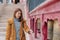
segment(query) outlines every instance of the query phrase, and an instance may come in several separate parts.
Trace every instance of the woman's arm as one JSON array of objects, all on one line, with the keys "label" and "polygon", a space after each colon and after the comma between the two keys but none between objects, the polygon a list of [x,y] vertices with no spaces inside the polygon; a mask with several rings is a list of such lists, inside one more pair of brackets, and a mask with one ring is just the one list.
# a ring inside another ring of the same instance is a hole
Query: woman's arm
[{"label": "woman's arm", "polygon": [[26,23],[26,21],[24,21],[24,28],[25,32],[29,33],[30,35],[30,30]]},{"label": "woman's arm", "polygon": [[6,32],[6,40],[10,40],[10,36],[11,30],[11,24],[9,24],[9,20],[7,25]]}]

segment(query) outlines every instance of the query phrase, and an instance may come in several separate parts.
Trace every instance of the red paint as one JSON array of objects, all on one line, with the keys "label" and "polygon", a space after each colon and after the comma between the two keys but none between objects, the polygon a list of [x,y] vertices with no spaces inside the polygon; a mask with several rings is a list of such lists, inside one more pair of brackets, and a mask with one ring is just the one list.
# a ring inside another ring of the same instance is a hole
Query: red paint
[{"label": "red paint", "polygon": [[35,17],[34,20],[34,28],[35,38],[37,38],[37,31],[36,20],[36,16],[33,17]]},{"label": "red paint", "polygon": [[[39,17],[41,19],[41,24],[42,26],[41,26],[41,29],[43,27],[44,30],[46,30],[46,28],[44,27],[44,25],[42,25],[44,21],[47,21],[47,19],[53,19],[53,20],[57,18],[60,24],[60,0],[55,0],[51,2],[48,2],[47,4],[44,5],[45,5],[36,9],[37,9],[30,13],[29,16],[30,18],[33,18],[34,15],[34,18],[38,18]],[[34,31],[35,31],[35,37],[37,37],[37,29],[35,25],[37,23],[34,21]],[[34,19],[35,21],[36,19]],[[44,39],[45,40],[46,37]],[[35,17],[35,16],[37,16]],[[43,30],[42,31],[43,32]],[[37,13],[38,13],[38,14]],[[44,34],[43,35],[44,35]],[[46,36],[46,35],[45,35]]]},{"label": "red paint", "polygon": [[42,30],[44,40],[47,40],[47,25],[48,24],[44,23]]},{"label": "red paint", "polygon": [[33,18],[31,19],[30,20],[30,27],[34,33],[34,18]]}]

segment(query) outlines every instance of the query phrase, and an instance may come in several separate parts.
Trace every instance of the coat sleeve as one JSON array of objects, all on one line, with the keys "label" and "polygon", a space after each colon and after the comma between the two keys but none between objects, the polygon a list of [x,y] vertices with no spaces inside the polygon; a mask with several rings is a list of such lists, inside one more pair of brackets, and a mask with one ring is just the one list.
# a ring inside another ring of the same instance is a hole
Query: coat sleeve
[{"label": "coat sleeve", "polygon": [[27,24],[26,25],[26,21],[24,21],[24,28],[25,32],[29,32],[30,30]]},{"label": "coat sleeve", "polygon": [[6,40],[10,40],[10,36],[11,30],[11,24],[10,26],[9,22],[8,20],[6,31]]}]

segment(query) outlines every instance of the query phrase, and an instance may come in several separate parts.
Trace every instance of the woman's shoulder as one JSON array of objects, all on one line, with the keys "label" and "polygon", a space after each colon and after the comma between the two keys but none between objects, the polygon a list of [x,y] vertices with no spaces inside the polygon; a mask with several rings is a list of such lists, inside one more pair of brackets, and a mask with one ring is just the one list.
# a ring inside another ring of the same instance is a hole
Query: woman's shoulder
[{"label": "woman's shoulder", "polygon": [[8,21],[8,23],[12,24],[14,19],[13,18],[9,18]]}]

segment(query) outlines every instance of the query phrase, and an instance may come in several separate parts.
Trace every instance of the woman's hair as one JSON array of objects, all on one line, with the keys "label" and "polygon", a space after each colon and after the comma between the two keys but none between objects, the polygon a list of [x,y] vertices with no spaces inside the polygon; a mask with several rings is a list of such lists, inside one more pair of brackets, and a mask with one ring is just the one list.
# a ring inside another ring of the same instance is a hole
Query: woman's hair
[{"label": "woman's hair", "polygon": [[19,8],[17,8],[14,12],[14,18],[16,18],[16,14],[19,10],[21,13],[20,14],[22,15],[19,17],[19,21],[22,21],[23,19],[22,10]]}]

